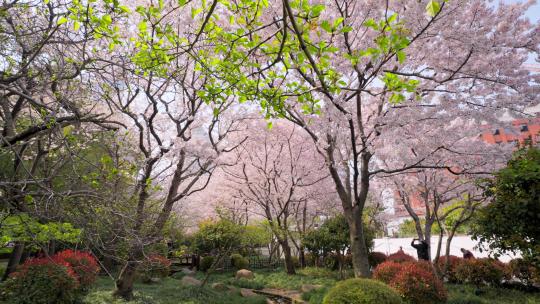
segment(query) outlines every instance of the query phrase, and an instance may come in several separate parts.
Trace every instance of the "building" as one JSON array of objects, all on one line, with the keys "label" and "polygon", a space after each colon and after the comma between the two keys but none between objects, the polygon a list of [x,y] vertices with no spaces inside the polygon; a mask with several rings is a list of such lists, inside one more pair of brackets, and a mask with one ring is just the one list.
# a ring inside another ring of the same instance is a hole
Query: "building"
[{"label": "building", "polygon": [[528,144],[536,145],[540,143],[540,112],[535,119],[517,119],[512,121],[510,126],[502,128],[496,128],[494,129],[488,126],[485,127],[486,130],[481,134],[481,139],[490,144],[513,143],[518,144],[521,146]]}]

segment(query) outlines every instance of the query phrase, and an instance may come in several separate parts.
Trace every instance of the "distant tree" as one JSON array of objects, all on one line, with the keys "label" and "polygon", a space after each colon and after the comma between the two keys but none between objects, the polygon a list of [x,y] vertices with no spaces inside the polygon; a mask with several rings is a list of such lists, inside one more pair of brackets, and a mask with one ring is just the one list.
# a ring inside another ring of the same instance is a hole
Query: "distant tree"
[{"label": "distant tree", "polygon": [[[304,245],[314,256],[325,256],[331,253],[336,254],[339,269],[341,274],[344,266],[344,257],[350,248],[350,231],[348,223],[344,215],[340,214],[327,220],[317,229],[313,229],[306,234],[303,240]],[[368,226],[368,221],[364,220],[364,225],[366,248],[372,248],[373,246],[374,230]]]},{"label": "distant tree", "polygon": [[519,252],[527,259],[532,260],[536,265],[540,265],[540,225],[536,224],[540,221],[540,149],[535,146],[515,152],[513,157],[508,163],[507,167],[497,172],[494,179],[486,181],[487,188],[486,194],[493,202],[480,209],[474,227],[474,237],[480,241],[484,249],[494,250],[496,256],[506,252]]}]

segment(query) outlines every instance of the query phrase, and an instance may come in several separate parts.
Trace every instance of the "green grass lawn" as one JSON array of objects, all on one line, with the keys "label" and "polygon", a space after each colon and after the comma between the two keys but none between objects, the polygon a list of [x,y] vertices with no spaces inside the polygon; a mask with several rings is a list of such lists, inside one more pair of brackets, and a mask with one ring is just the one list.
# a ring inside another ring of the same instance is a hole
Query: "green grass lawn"
[{"label": "green grass lawn", "polygon": [[[84,299],[84,304],[118,304],[122,303],[139,304],[228,304],[236,303],[241,304],[266,304],[265,297],[244,298],[240,296],[238,289],[233,292],[222,292],[213,290],[209,287],[212,283],[221,282],[241,288],[259,289],[263,288],[300,289],[303,284],[324,285],[323,289],[304,294],[303,298],[310,304],[321,304],[326,291],[339,280],[339,274],[327,270],[309,268],[301,271],[295,276],[287,276],[283,270],[269,271],[260,270],[255,272],[255,280],[245,280],[235,281],[233,272],[213,274],[210,277],[206,288],[182,286],[180,282],[182,275],[178,274],[172,277],[167,278],[156,284],[149,284],[136,283],[135,288],[135,300],[130,302],[120,300],[112,298],[112,291],[115,283],[109,278],[101,276],[93,289]],[[540,293],[527,293],[516,290],[500,288],[485,287],[478,291],[472,286],[447,284],[449,295],[448,304],[540,304]],[[205,277],[203,273],[197,273],[196,277],[201,280]]]}]

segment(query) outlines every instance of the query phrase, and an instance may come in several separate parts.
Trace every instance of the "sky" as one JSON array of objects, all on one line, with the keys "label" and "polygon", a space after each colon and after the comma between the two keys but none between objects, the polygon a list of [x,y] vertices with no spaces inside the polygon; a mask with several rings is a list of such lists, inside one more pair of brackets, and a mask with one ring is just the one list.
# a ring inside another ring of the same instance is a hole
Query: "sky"
[{"label": "sky", "polygon": [[[528,10],[527,15],[531,20],[535,22],[539,20],[540,18],[540,2],[539,4],[537,0],[537,3]],[[508,3],[523,3],[527,1],[528,0],[504,0],[501,2]]]}]

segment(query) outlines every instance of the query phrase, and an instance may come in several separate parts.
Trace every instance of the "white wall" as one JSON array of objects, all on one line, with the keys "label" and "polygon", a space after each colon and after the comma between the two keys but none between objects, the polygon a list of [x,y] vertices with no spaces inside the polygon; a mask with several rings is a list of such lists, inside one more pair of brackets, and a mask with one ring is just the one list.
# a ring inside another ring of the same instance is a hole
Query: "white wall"
[{"label": "white wall", "polygon": [[[374,251],[382,252],[388,255],[399,250],[400,245],[406,253],[411,255],[416,258],[417,256],[416,250],[412,247],[410,245],[412,238],[383,238],[374,240]],[[489,253],[487,252],[480,252],[476,247],[479,242],[472,240],[470,236],[455,236],[450,246],[450,254],[461,257],[462,255],[459,248],[464,248],[471,251],[475,257],[487,257]],[[435,257],[438,239],[438,236],[434,236],[431,243],[432,249],[432,258]],[[505,255],[498,258],[503,262],[507,262],[517,256]],[[441,251],[441,257],[445,252],[445,246],[446,238],[444,236]]]}]

